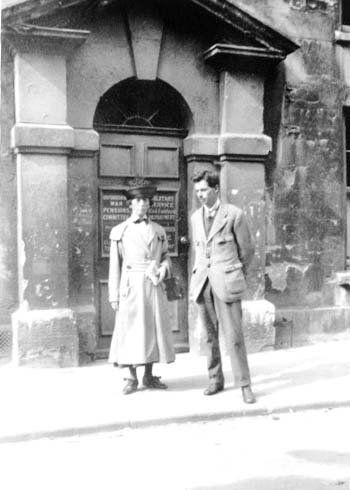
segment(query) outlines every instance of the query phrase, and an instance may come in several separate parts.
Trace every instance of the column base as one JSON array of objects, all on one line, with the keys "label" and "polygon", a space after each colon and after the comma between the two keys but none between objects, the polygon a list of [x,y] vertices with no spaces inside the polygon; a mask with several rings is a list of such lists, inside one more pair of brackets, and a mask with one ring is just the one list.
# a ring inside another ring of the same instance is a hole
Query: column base
[{"label": "column base", "polygon": [[285,308],[276,310],[276,319],[275,323],[276,335],[276,348],[283,348],[296,347],[318,342],[332,340],[341,337],[342,335],[347,336],[350,334],[350,306],[325,306],[327,307],[303,308]]},{"label": "column base", "polygon": [[79,343],[77,323],[73,311],[69,309],[52,309],[48,310],[39,310],[27,311],[19,310],[12,315],[13,342],[12,353],[12,362],[17,366],[58,367],[76,367],[79,363]]},{"label": "column base", "polygon": [[275,337],[274,320],[275,322],[275,306],[270,302],[264,299],[259,300],[248,300],[242,302],[243,316],[243,327],[247,351],[250,353],[274,349]]}]

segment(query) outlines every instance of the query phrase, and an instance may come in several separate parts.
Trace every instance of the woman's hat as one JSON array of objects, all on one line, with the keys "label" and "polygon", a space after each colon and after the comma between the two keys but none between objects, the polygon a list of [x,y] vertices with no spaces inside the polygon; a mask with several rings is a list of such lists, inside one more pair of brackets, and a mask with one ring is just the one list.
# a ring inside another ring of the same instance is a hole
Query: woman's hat
[{"label": "woman's hat", "polygon": [[154,196],[157,190],[156,186],[150,184],[150,182],[143,179],[132,179],[134,180],[129,182],[130,187],[126,188],[123,192],[128,200],[131,200],[135,198],[152,199]]}]

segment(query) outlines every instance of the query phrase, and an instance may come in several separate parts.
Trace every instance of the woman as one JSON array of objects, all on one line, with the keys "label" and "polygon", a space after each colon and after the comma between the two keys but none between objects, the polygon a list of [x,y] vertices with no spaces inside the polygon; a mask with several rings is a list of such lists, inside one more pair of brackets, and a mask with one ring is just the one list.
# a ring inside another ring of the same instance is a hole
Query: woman
[{"label": "woman", "polygon": [[124,368],[124,378],[126,382],[122,393],[130,394],[136,391],[138,386],[137,366],[144,365],[143,386],[152,389],[166,389],[167,387],[152,371],[154,362],[173,362],[175,357],[166,296],[163,281],[170,273],[171,264],[168,251],[168,245],[165,231],[163,227],[149,219],[147,215],[153,197],[156,191],[155,187],[143,184],[125,191],[126,198],[131,202],[131,217],[113,228],[110,235],[111,242],[109,272],[109,301],[116,314],[115,326],[112,338],[109,359],[116,366]]}]

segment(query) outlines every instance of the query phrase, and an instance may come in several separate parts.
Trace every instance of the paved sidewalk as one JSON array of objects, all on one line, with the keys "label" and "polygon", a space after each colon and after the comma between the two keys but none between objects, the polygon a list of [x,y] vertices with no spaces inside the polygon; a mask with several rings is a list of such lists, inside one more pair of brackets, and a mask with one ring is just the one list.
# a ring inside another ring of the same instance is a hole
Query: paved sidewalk
[{"label": "paved sidewalk", "polygon": [[127,427],[139,427],[189,421],[270,414],[314,408],[329,408],[350,405],[350,341],[348,336],[337,340],[293,349],[263,352],[249,355],[254,390],[258,399],[255,405],[247,405],[242,402],[240,390],[234,389],[227,358],[224,362],[226,384],[225,391],[211,397],[205,397],[202,393],[208,382],[206,372],[206,358],[188,354],[178,354],[175,364],[155,366],[155,374],[160,374],[169,387],[167,391],[151,391],[143,389],[127,397],[121,394],[123,384],[119,371],[106,363],[98,362],[86,367],[58,369],[17,368],[7,365],[0,368],[1,401],[0,406],[0,442],[18,441],[31,439],[116,430]]}]

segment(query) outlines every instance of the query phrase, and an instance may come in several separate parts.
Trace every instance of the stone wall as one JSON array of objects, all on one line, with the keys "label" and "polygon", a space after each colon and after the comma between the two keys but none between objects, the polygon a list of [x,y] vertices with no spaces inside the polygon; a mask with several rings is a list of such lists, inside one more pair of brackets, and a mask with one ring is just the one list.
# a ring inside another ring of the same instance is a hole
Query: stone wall
[{"label": "stone wall", "polygon": [[3,42],[1,64],[2,68],[1,77],[1,151],[0,174],[0,221],[1,225],[0,242],[0,325],[11,325],[11,314],[15,309],[17,305],[17,236],[16,232],[17,228],[16,222],[17,218],[16,211],[16,167],[11,148],[10,139],[11,129],[14,124],[14,90],[13,67],[13,58]]},{"label": "stone wall", "polygon": [[338,25],[338,3],[333,1],[286,0],[276,2],[272,0],[259,1],[238,1],[242,8],[266,23],[282,31],[300,45],[300,49],[288,57],[286,62],[270,73],[265,90],[265,132],[272,137],[273,150],[268,163],[266,176],[267,224],[266,272],[265,298],[276,306],[277,327],[282,324],[291,325],[294,332],[293,344],[306,342],[314,334],[334,331],[349,328],[347,302],[336,304],[335,298],[340,295],[339,286],[334,279],[336,272],[344,270],[346,253],[345,244],[346,222],[344,174],[343,121],[342,109],[347,95],[337,62],[334,32]]}]

